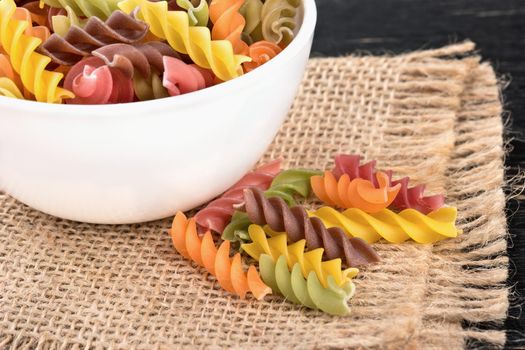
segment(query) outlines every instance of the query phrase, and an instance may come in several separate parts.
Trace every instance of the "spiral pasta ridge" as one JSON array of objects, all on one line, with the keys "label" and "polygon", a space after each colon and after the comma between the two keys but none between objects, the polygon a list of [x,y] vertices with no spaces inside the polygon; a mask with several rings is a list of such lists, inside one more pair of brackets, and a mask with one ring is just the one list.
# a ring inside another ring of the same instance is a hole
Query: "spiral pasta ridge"
[{"label": "spiral pasta ridge", "polygon": [[176,0],[176,4],[187,11],[190,20],[190,24],[195,26],[207,26],[209,19],[209,11],[208,2],[205,0],[199,0],[198,5],[194,5],[191,0]]},{"label": "spiral pasta ridge", "polygon": [[[161,75],[165,71],[164,66],[165,57],[179,58],[179,56],[170,46],[162,42],[146,42],[148,43],[134,45],[135,48],[139,50],[140,54],[144,56],[148,63],[150,73],[148,77],[141,74],[133,74],[133,87],[135,94],[139,100],[143,101],[167,97],[170,95],[164,86]],[[112,59],[107,54],[107,48],[102,48],[98,53],[106,56],[106,62],[110,60],[114,60],[114,54]],[[117,46],[112,49],[113,53],[121,55],[124,53]],[[140,71],[147,71],[143,74],[147,74],[148,67],[143,67]],[[134,66],[130,60],[126,67]],[[119,61],[125,61],[124,58],[120,58]],[[142,64],[145,64],[142,59]]]},{"label": "spiral pasta ridge", "polygon": [[79,16],[90,17],[97,17],[103,20],[109,17],[114,11],[118,9],[118,2],[121,0],[40,0],[41,2],[46,4],[51,7],[58,8],[65,8],[69,7],[73,10],[75,14]]},{"label": "spiral pasta ridge", "polygon": [[90,17],[82,28],[78,26],[72,26],[68,31],[65,36],[61,36],[55,33],[41,45],[40,51],[51,58],[56,64],[72,65],[89,55],[95,50],[110,44],[120,43],[127,44],[135,44],[147,35],[148,28],[147,24],[121,11],[115,11],[105,22],[96,17]]},{"label": "spiral pasta ridge", "polygon": [[248,45],[242,40],[241,36],[246,22],[244,17],[240,14],[239,10],[243,4],[245,0],[212,0],[210,4],[210,19],[214,24],[212,31],[212,38],[215,40],[228,40],[232,44],[234,53],[246,55],[248,52]]},{"label": "spiral pasta ridge", "polygon": [[262,191],[255,189],[245,189],[245,208],[251,222],[258,225],[266,225],[275,232],[286,232],[289,242],[293,243],[305,239],[307,247],[311,250],[322,248],[327,259],[344,258],[347,266],[355,266],[366,265],[380,260],[378,255],[369,244],[359,238],[350,238],[338,227],[327,228],[319,218],[309,217],[303,206],[295,206],[291,208],[279,197],[266,198]]},{"label": "spiral pasta ridge", "polygon": [[[290,206],[296,205],[295,197],[298,196],[305,198],[310,194],[311,189],[310,184],[310,180],[312,176],[320,174],[320,172],[306,169],[288,169],[280,172],[273,180],[269,188],[263,193],[267,197],[280,197]],[[246,213],[241,211],[235,211],[230,222],[223,231],[222,238],[227,240],[244,242],[249,241],[248,228],[251,223]]]},{"label": "spiral pasta ridge", "polygon": [[232,216],[235,210],[235,206],[241,204],[244,199],[244,189],[254,187],[264,190],[268,188],[273,180],[280,171],[280,161],[273,161],[258,168],[254,171],[247,174],[222,195],[218,198],[212,201],[194,216],[198,225],[206,230],[222,233]]},{"label": "spiral pasta ridge", "polygon": [[139,100],[144,101],[163,98],[170,96],[167,90],[163,85],[162,78],[155,74],[153,74],[148,78],[143,77],[139,74],[133,76],[133,84],[134,90],[136,95]]},{"label": "spiral pasta ridge", "polygon": [[[400,185],[400,189],[397,195],[391,205],[396,208],[401,209],[414,209],[426,214],[443,207],[445,198],[442,194],[431,196],[423,196],[426,185],[418,185],[414,187],[409,187],[409,178],[406,177],[399,180],[390,180],[391,186]],[[376,188],[379,185],[377,181],[375,167],[377,162],[374,160],[360,166],[360,157],[357,155],[349,155],[343,154],[335,157],[335,166],[333,173],[337,179],[346,174],[349,176],[350,180],[357,178],[365,179],[373,183]],[[392,179],[393,171],[385,171],[389,178]]]},{"label": "spiral pasta ridge", "polygon": [[401,243],[409,239],[411,239],[418,243],[426,244],[436,242],[443,239],[456,237],[463,232],[457,229],[455,223],[457,215],[457,209],[453,207],[444,207],[425,215],[418,211],[413,209],[406,209],[399,213],[395,213],[391,210],[385,209],[377,213],[369,214],[359,209],[354,208],[348,209],[341,213],[330,207],[323,207],[310,213],[311,216],[321,219],[327,227],[338,227],[344,230],[346,234],[352,237],[359,237],[370,243],[375,242],[382,238],[391,243]]},{"label": "spiral pasta ridge", "polygon": [[[22,99],[30,99],[34,96],[24,87],[22,82],[20,76],[16,73],[11,64],[10,59],[7,55],[0,53],[0,78],[5,78],[2,83],[3,87],[2,95],[8,97],[12,97]],[[1,52],[1,45],[0,50]]]},{"label": "spiral pasta ridge", "polygon": [[22,6],[19,2],[15,1],[18,7],[22,7],[26,9],[30,12],[32,21],[36,23],[40,26],[48,26],[50,22],[49,23],[50,8],[47,6],[40,7],[39,1],[33,1],[25,2]]},{"label": "spiral pasta ridge", "polygon": [[71,27],[75,26],[81,28],[83,28],[89,19],[77,16],[71,7],[67,6],[65,9],[59,8],[50,8],[48,16],[48,26],[52,29],[54,33],[62,37],[66,36]]},{"label": "spiral pasta ridge", "polygon": [[22,94],[14,81],[6,77],[0,77],[0,96],[10,97],[11,98],[24,99],[23,95]]},{"label": "spiral pasta ridge", "polygon": [[216,277],[221,287],[230,292],[240,296],[243,300],[249,291],[258,299],[262,299],[265,295],[271,292],[270,288],[262,281],[256,269],[253,265],[250,266],[247,273],[244,272],[240,254],[238,253],[231,259],[229,255],[230,249],[230,245],[229,241],[225,241],[217,248],[209,231],[208,230],[202,238],[197,234],[196,224],[193,218],[188,220],[183,213],[179,212],[175,216],[170,233],[175,249],[186,258],[205,268],[208,272]]},{"label": "spiral pasta ridge", "polygon": [[266,40],[277,44],[286,45],[291,42],[294,37],[294,30],[297,26],[297,22],[296,18],[297,14],[297,8],[301,5],[301,0],[266,0],[262,8],[261,13],[262,24],[261,25],[263,38]]},{"label": "spiral pasta ridge", "polygon": [[292,268],[296,263],[300,265],[304,277],[308,277],[309,273],[313,271],[324,286],[327,287],[327,277],[332,275],[337,285],[341,285],[357,275],[358,271],[356,268],[347,268],[343,272],[341,258],[323,261],[324,248],[321,248],[305,251],[306,241],[303,239],[289,245],[287,243],[287,235],[283,233],[268,238],[262,227],[258,225],[252,224],[248,230],[252,243],[243,244],[241,247],[245,252],[258,261],[261,254],[266,254],[270,256],[275,260],[281,255],[285,256],[289,267]]},{"label": "spiral pasta ridge", "polygon": [[14,12],[14,16],[13,18],[27,23],[27,26],[24,31],[25,35],[37,38],[43,41],[47,40],[50,35],[50,30],[45,26],[33,26],[33,19],[31,13],[25,8],[17,7]]},{"label": "spiral pasta ridge", "polygon": [[72,67],[67,74],[64,82],[64,86],[74,92],[76,97],[65,102],[69,104],[102,104],[131,102],[134,98],[133,84],[131,79],[118,69],[110,67],[101,59],[97,57],[92,56],[82,60]]},{"label": "spiral pasta ridge", "polygon": [[243,30],[243,34],[246,42],[250,44],[254,42],[262,40],[261,23],[261,14],[263,3],[261,0],[245,0],[244,4],[239,10],[245,19],[245,25]]},{"label": "spiral pasta ridge", "polygon": [[14,81],[16,77],[16,73],[15,73],[11,64],[8,56],[1,53],[0,54],[0,77],[6,77]]},{"label": "spiral pasta ridge", "polygon": [[180,56],[166,44],[161,42],[146,42],[148,43],[131,45],[127,44],[113,44],[107,45],[93,51],[92,55],[101,59],[110,67],[119,69],[127,77],[132,78],[136,72],[148,79],[153,72],[156,74],[164,72],[164,57],[172,57],[177,58]]},{"label": "spiral pasta ridge", "polygon": [[357,208],[369,213],[378,212],[388,207],[394,200],[399,192],[401,185],[390,186],[390,180],[387,174],[382,172],[377,172],[375,175],[378,186],[367,180],[359,178],[355,178],[351,181],[348,174],[344,174],[337,180],[331,171],[326,171],[323,176],[313,176],[311,179],[311,184],[313,191],[319,199],[323,201],[325,204],[342,208]]},{"label": "spiral pasta ridge", "polygon": [[288,169],[279,173],[273,180],[269,188],[265,192],[265,197],[279,197],[285,200],[286,203],[291,206],[296,204],[295,196],[298,196],[302,198],[306,198],[310,195],[311,189],[310,185],[312,176],[321,174],[319,171],[306,169]]},{"label": "spiral pasta ridge", "polygon": [[225,40],[211,40],[210,30],[206,27],[196,26],[190,26],[188,14],[184,11],[168,11],[168,5],[165,1],[155,2],[150,2],[146,0],[122,0],[118,5],[124,12],[130,13],[138,7],[138,16],[150,25],[150,31],[159,38],[164,39],[178,52],[189,55],[193,62],[199,66],[207,69],[211,69],[218,78],[224,81],[235,78],[243,74],[242,67],[242,63],[250,60],[249,57],[234,54],[232,46],[230,42]]},{"label": "spiral pasta ridge", "polygon": [[[332,172],[336,178],[340,178],[341,176],[345,174],[349,175],[351,181],[352,179],[359,178],[364,179],[373,182],[374,186],[378,186],[377,179],[374,175],[377,161],[373,160],[361,165],[360,162],[360,156],[356,155],[341,154],[335,157],[335,166]],[[386,171],[390,179],[392,175],[392,171]]]},{"label": "spiral pasta ridge", "polygon": [[249,72],[253,70],[266,63],[280,53],[282,50],[279,46],[271,42],[263,40],[264,41],[259,41],[252,44],[248,47],[247,54],[252,60],[251,62],[247,62],[243,64],[245,72]]},{"label": "spiral pasta ridge", "polygon": [[[213,80],[210,73],[203,69],[193,64],[188,64],[176,58],[164,56],[166,57],[163,57],[165,69],[163,79],[163,85],[167,90],[170,96],[175,96],[203,89],[207,86],[207,82]],[[206,77],[207,74],[208,80]]]},{"label": "spiral pasta ridge", "polygon": [[[24,87],[30,92],[35,95],[36,100],[41,102],[56,103],[61,103],[63,98],[70,98],[74,96],[71,92],[58,86],[63,77],[63,74],[46,70],[45,68],[51,60],[47,57],[36,52],[36,48],[41,44],[42,40],[41,38],[45,30],[39,30],[31,27],[31,21],[29,12],[25,9],[21,8],[17,8],[13,0],[0,0],[0,41],[1,45],[8,55],[14,70],[19,74]],[[30,35],[24,34],[31,29]]]},{"label": "spiral pasta ridge", "polygon": [[323,286],[313,271],[311,271],[306,279],[303,276],[300,265],[297,263],[293,266],[290,273],[285,256],[281,256],[276,259],[266,254],[261,254],[259,262],[260,273],[264,282],[271,287],[272,290],[281,294],[288,300],[312,309],[318,309],[324,312],[335,315],[346,315],[351,312],[347,302],[355,294],[355,286],[350,280],[341,286],[336,285],[333,276],[328,276],[327,281],[327,287]]},{"label": "spiral pasta ridge", "polygon": [[392,181],[392,185],[401,185],[400,191],[392,203],[393,206],[399,209],[406,209],[411,208],[426,214],[443,207],[445,202],[445,197],[441,194],[430,196],[424,196],[425,186],[424,184],[420,184],[413,187],[409,187],[409,176],[401,179]]}]

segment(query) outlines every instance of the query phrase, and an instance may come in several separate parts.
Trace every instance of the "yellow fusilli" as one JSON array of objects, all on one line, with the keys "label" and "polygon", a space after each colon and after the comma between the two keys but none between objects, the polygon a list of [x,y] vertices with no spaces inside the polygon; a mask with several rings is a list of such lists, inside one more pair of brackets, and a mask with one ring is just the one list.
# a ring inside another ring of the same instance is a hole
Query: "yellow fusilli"
[{"label": "yellow fusilli", "polygon": [[27,11],[26,9],[18,8],[13,0],[0,0],[0,43],[3,49],[9,56],[13,68],[20,76],[24,87],[30,92],[35,95],[36,100],[41,102],[56,103],[61,103],[64,98],[72,98],[74,95],[69,91],[57,86],[63,78],[63,74],[49,71],[45,69],[48,64],[51,60],[50,58],[35,52],[42,40],[38,37],[25,34],[27,29],[31,26],[30,20],[20,20],[20,11]]},{"label": "yellow fusilli", "polygon": [[130,13],[138,7],[138,17],[150,25],[150,30],[153,35],[165,40],[177,51],[189,55],[192,60],[199,66],[207,69],[211,69],[218,78],[224,81],[233,79],[243,74],[242,63],[250,61],[249,57],[234,54],[232,44],[226,40],[211,40],[210,30],[206,27],[200,26],[190,26],[188,14],[184,11],[169,11],[167,2],[163,1],[157,2],[152,2],[145,0],[123,0],[118,5],[123,12]]},{"label": "yellow fusilli", "polygon": [[300,240],[287,246],[287,234],[279,234],[271,238],[267,238],[266,233],[260,225],[251,224],[248,230],[252,243],[242,244],[242,249],[256,260],[259,260],[261,254],[266,254],[277,260],[279,256],[285,255],[290,270],[297,262],[300,266],[304,277],[307,278],[310,272],[313,271],[322,283],[327,288],[328,276],[332,276],[337,285],[341,285],[357,275],[358,269],[352,267],[342,271],[342,263],[340,258],[333,259],[328,261],[322,261],[324,249],[320,248],[305,252],[306,240]]},{"label": "yellow fusilli", "polygon": [[63,15],[58,15],[52,16],[52,27],[54,32],[60,36],[64,37],[72,26],[77,26],[83,28],[86,21],[86,19],[82,19],[78,17],[71,7],[67,6],[65,9],[67,14]]},{"label": "yellow fusilli", "polygon": [[355,208],[347,209],[342,213],[330,207],[323,207],[310,213],[310,215],[320,218],[327,227],[339,227],[343,229],[347,235],[361,238],[370,243],[376,242],[382,238],[392,243],[400,243],[410,239],[422,244],[433,243],[446,238],[451,238],[455,237],[463,231],[456,229],[455,223],[457,215],[457,209],[453,207],[444,207],[437,210],[426,215],[413,209],[406,209],[399,213],[386,209],[374,214],[369,214],[359,209]]},{"label": "yellow fusilli", "polygon": [[0,77],[0,96],[2,96],[14,98],[23,99],[23,95],[22,94],[15,83],[10,79],[6,77]]}]

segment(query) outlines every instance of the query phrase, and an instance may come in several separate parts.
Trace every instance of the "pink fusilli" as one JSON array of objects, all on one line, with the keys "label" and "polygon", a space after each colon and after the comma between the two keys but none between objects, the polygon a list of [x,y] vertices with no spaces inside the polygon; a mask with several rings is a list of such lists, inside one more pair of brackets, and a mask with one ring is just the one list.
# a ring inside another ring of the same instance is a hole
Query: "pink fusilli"
[{"label": "pink fusilli", "polygon": [[[440,208],[444,205],[445,199],[444,195],[440,194],[431,196],[423,196],[426,185],[420,184],[413,187],[409,187],[409,176],[398,180],[392,180],[393,170],[384,171],[388,176],[391,186],[401,185],[399,192],[392,203],[391,206],[401,210],[411,208],[426,214]],[[342,154],[335,157],[335,166],[333,173],[338,179],[344,174],[348,174],[351,180],[358,178],[365,179],[373,183],[376,188],[379,187],[376,175],[376,161],[373,160],[360,166],[360,157],[357,155],[350,155]]]},{"label": "pink fusilli", "polygon": [[235,210],[235,206],[243,203],[244,199],[244,190],[248,188],[257,188],[263,190],[268,189],[276,175],[280,172],[281,160],[276,160],[261,166],[252,172],[248,173],[221,196],[210,203],[195,215],[196,222],[203,229],[222,233],[232,216]]},{"label": "pink fusilli", "polygon": [[128,78],[118,69],[109,67],[98,57],[90,57],[82,60],[72,67],[65,79],[64,86],[69,90],[74,92],[75,98],[65,101],[71,104],[104,104],[130,102],[134,101],[134,91],[132,81]]},{"label": "pink fusilli", "polygon": [[188,64],[179,59],[171,57],[165,56],[163,58],[164,66],[163,85],[167,90],[170,96],[176,96],[187,93],[203,89],[209,86],[213,85],[214,77],[210,71],[192,64]]}]

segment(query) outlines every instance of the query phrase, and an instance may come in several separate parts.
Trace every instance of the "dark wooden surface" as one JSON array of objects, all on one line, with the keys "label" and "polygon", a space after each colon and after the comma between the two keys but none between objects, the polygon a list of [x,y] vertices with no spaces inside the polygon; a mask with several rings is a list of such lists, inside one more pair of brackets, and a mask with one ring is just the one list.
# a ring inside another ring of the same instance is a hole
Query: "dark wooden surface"
[{"label": "dark wooden surface", "polygon": [[[505,161],[508,168],[507,174],[509,178],[516,174],[519,168],[525,170],[525,0],[448,0],[442,1],[426,0],[317,0],[319,15],[313,51],[313,56],[336,56],[361,51],[375,53],[393,52],[398,53],[425,48],[435,48],[449,43],[470,39],[474,41],[484,59],[490,61],[499,75],[511,82],[503,93],[505,108],[508,113],[504,118],[510,118],[507,138],[514,138],[509,145],[513,148]],[[525,201],[521,200],[523,208],[519,208],[519,199],[508,200],[507,207],[509,218],[510,235],[508,252],[511,259],[508,284],[522,297],[514,296],[507,320],[504,325],[478,324],[475,327],[494,329],[506,328],[508,337],[507,348],[525,348],[525,318],[519,306],[525,294]],[[485,344],[470,342],[469,347],[486,348]]]}]

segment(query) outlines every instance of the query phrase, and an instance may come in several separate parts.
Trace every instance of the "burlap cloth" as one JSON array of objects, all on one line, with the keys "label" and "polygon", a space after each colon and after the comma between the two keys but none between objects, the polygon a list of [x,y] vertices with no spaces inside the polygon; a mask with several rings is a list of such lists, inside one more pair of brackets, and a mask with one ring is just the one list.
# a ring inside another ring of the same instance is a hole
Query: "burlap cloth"
[{"label": "burlap cloth", "polygon": [[435,50],[397,56],[374,57],[370,56],[312,59],[289,118],[264,158],[283,158],[285,167],[330,168],[333,155],[339,152],[358,153],[401,175],[409,174],[415,182],[427,182],[431,192],[446,191],[449,204],[458,206],[463,236],[434,245],[400,244],[375,244],[383,263],[362,270],[357,282],[357,294],[352,301],[353,313],[350,317],[335,317],[298,307],[275,295],[261,302],[252,299],[239,300],[220,289],[215,279],[173,251],[167,232],[171,220],[132,226],[100,226],[68,222],[39,213],[2,194],[0,200],[0,348],[107,348],[244,347],[306,348],[319,347],[442,348],[453,349],[462,348],[475,338],[501,347],[505,340],[504,331],[479,329],[474,323],[503,322],[508,304],[505,283],[507,275],[505,199],[502,187],[504,180],[501,111],[498,84],[492,68],[473,53],[471,42]]}]

